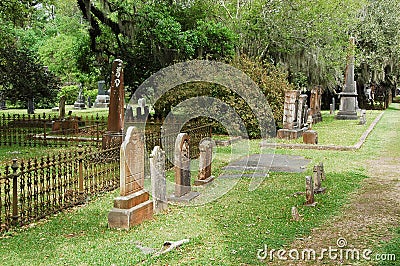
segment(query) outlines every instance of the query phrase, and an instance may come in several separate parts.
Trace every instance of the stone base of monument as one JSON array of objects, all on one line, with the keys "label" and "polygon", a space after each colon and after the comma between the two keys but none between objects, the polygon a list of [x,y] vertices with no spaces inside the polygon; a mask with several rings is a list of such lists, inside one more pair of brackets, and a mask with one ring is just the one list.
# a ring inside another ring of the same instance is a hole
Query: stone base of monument
[{"label": "stone base of monument", "polygon": [[74,105],[74,109],[86,109],[86,106],[84,102],[75,102]]},{"label": "stone base of monument", "polygon": [[303,143],[308,144],[318,144],[318,135],[316,131],[312,130],[308,130],[303,133]]},{"label": "stone base of monument", "polygon": [[114,228],[129,229],[133,226],[141,223],[145,220],[149,220],[153,218],[153,201],[149,199],[149,193],[143,189],[139,191],[127,196],[120,196],[114,199],[114,208],[109,212],[108,217],[108,225],[110,228]]},{"label": "stone base of monument", "polygon": [[179,197],[178,197],[174,195],[170,195],[172,196],[168,197],[168,201],[175,202],[187,203],[189,202],[196,197],[200,195],[200,193],[195,191],[189,191],[189,192]]},{"label": "stone base of monument", "polygon": [[75,133],[78,131],[79,125],[77,120],[64,120],[62,121],[54,121],[52,124],[52,131],[55,132],[59,131],[71,133]]},{"label": "stone base of monument", "polygon": [[123,133],[115,132],[110,132],[108,131],[104,133],[102,137],[102,148],[105,149],[109,148],[110,147],[114,147],[117,145],[121,145],[123,141],[124,136]]},{"label": "stone base of monument", "polygon": [[201,186],[211,182],[215,179],[215,176],[211,175],[211,176],[205,179],[197,179],[194,181],[194,185],[197,186]]},{"label": "stone base of monument", "polygon": [[288,140],[300,138],[303,134],[303,132],[307,129],[305,128],[303,129],[279,129],[277,133],[277,137],[280,139],[286,139]]},{"label": "stone base of monument", "polygon": [[359,118],[356,111],[339,111],[335,117],[335,119],[340,120],[358,120]]}]

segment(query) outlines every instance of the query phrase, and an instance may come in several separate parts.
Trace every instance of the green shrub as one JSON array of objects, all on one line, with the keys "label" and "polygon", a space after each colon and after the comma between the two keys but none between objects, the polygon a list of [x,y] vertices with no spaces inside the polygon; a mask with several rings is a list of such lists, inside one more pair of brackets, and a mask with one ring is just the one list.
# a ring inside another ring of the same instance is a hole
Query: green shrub
[{"label": "green shrub", "polygon": [[79,86],[77,85],[70,85],[62,87],[58,94],[58,98],[59,98],[63,95],[65,95],[66,99],[66,104],[71,105],[72,103],[73,105],[76,100],[78,96],[79,92]]},{"label": "green shrub", "polygon": [[[248,133],[251,138],[255,138],[260,137],[259,126],[256,118],[245,100],[229,88],[224,87],[216,84],[212,84],[205,82],[195,82],[181,85],[166,93],[162,97],[154,106],[156,115],[160,117],[166,117],[173,107],[185,100],[193,97],[202,96],[207,96],[219,99],[233,108],[244,122]],[[279,128],[282,124],[284,99],[284,94],[285,90],[293,89],[292,85],[288,83],[286,73],[274,66],[268,63],[259,61],[243,56],[234,60],[231,64],[245,73],[254,81],[265,96],[272,110],[275,122]],[[214,132],[221,133],[226,133],[219,123],[214,129]]]}]

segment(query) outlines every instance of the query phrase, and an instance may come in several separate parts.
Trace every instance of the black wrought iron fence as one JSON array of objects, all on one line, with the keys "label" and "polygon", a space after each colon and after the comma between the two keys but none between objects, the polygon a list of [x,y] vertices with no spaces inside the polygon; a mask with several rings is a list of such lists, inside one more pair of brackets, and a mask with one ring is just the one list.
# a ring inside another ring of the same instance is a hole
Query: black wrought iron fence
[{"label": "black wrought iron fence", "polygon": [[0,146],[10,146],[14,145],[35,147],[40,146],[58,147],[75,145],[79,144],[97,146],[102,136],[105,131],[107,126],[107,117],[103,116],[69,116],[63,119],[54,116],[43,114],[36,115],[2,114],[0,117]]},{"label": "black wrought iron fence", "polygon": [[0,174],[0,218],[1,230],[7,230],[14,225],[24,225],[60,211],[66,208],[85,202],[90,195],[94,195],[103,192],[113,190],[119,187],[119,162],[120,146],[110,148],[103,150],[98,150],[92,147],[81,148],[75,151],[34,159],[23,160],[19,162],[14,158],[12,165],[6,166],[4,172]]},{"label": "black wrought iron fence", "polygon": [[[80,204],[88,200],[88,196],[115,189],[119,187],[119,173],[120,145],[101,149],[91,146],[81,146],[77,149],[40,158],[35,158],[18,161],[14,159],[11,165],[6,165],[4,171],[0,170],[0,231],[6,231],[12,226],[24,225],[58,212],[66,208]],[[145,136],[147,154],[151,152],[156,145],[161,146],[171,159],[167,163],[167,167],[173,167],[173,156],[176,134],[161,133],[161,128],[157,131],[149,130]],[[199,154],[199,142],[206,137],[211,137],[212,123],[193,123],[185,126],[181,131],[190,134],[190,158],[196,158]]]}]

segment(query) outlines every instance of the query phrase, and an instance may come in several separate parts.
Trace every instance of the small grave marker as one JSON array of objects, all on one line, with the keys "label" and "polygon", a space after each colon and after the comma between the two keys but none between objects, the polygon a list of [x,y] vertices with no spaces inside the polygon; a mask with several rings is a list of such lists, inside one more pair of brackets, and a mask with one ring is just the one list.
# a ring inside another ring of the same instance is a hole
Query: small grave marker
[{"label": "small grave marker", "polygon": [[154,212],[157,213],[161,212],[167,209],[168,205],[166,193],[166,187],[165,164],[165,153],[159,146],[155,146],[150,156],[150,168],[152,189],[152,193]]}]

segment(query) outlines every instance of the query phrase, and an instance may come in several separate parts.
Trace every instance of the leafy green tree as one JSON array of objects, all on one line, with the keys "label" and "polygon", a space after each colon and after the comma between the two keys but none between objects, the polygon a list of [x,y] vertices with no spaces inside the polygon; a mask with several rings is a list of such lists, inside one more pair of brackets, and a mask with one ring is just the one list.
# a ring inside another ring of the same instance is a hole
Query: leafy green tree
[{"label": "leafy green tree", "polygon": [[366,1],[336,0],[329,1],[319,0],[269,1],[258,0],[250,1],[220,0],[220,13],[226,22],[240,37],[239,52],[244,53],[262,60],[266,59],[276,65],[283,65],[289,74],[289,81],[299,85],[309,87],[319,85],[333,89],[343,81],[343,73],[346,62],[345,46],[347,48],[348,38],[353,32],[360,19],[359,15]]},{"label": "leafy green tree", "polygon": [[2,77],[0,80],[0,89],[4,97],[12,102],[25,106],[28,101],[34,101],[42,107],[49,107],[53,105],[56,97],[59,86],[56,77],[43,66],[32,52],[26,49],[17,49],[11,46],[12,47],[0,48],[0,76]]},{"label": "leafy green tree", "polygon": [[[126,62],[125,81],[133,93],[136,87],[145,79],[158,70],[175,62],[197,58],[207,58],[221,60],[232,57],[234,53],[235,34],[222,24],[213,19],[214,12],[207,13],[199,7],[205,6],[199,1],[111,1],[105,0],[99,1],[77,0],[84,17],[89,21],[90,27],[89,31],[91,42],[91,50],[97,53],[99,57],[112,58],[121,58]],[[213,10],[209,8],[205,10]]]},{"label": "leafy green tree", "polygon": [[358,66],[357,70],[358,80],[361,86],[371,84],[369,83],[380,84],[390,89],[395,89],[400,73],[400,38],[400,2],[396,0],[373,0],[368,3],[363,10],[361,20],[357,27],[356,33]]}]

